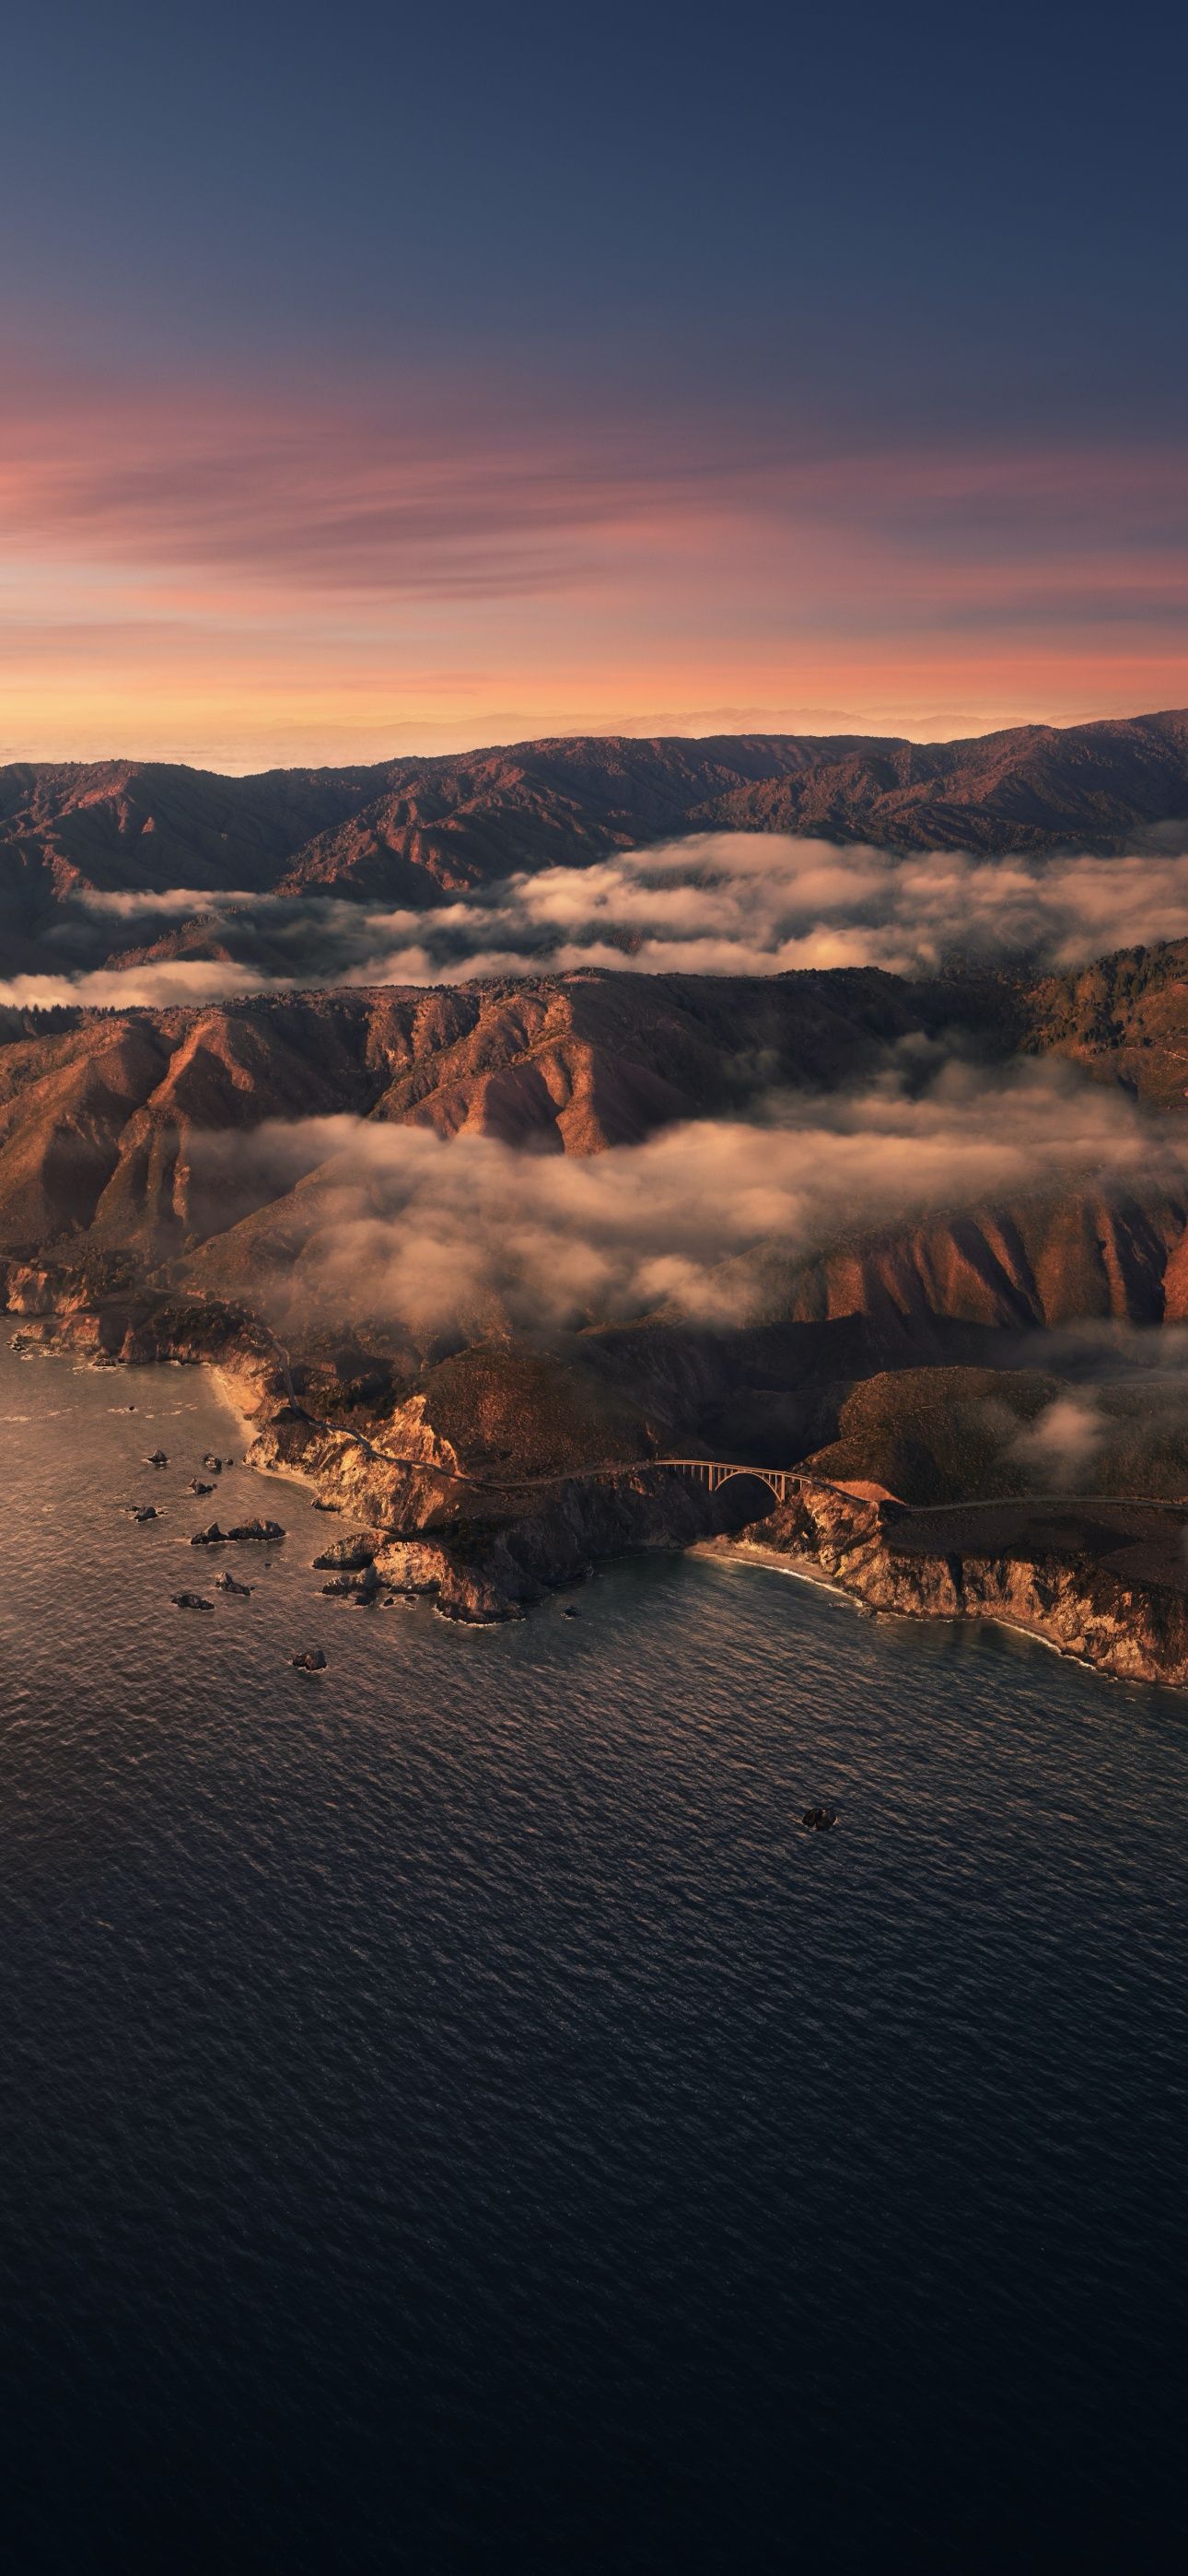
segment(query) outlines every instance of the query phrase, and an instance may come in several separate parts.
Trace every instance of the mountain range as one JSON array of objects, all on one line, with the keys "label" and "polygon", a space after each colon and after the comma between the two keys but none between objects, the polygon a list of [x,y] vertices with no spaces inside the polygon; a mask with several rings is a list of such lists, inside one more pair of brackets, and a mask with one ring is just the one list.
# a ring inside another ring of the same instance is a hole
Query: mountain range
[{"label": "mountain range", "polygon": [[[1071,848],[1108,852],[1188,817],[1188,711],[1179,710],[1060,729],[1035,725],[942,745],[872,737],[559,738],[436,758],[402,758],[365,767],[281,770],[241,778],[128,759],[84,764],[12,764],[0,770],[0,967],[10,973],[46,964],[42,942],[64,910],[82,900],[190,890],[199,912],[203,893],[322,897],[430,908],[524,870],[580,865],[610,852],[710,831],[781,832],[888,847],[1046,853]],[[117,956],[144,935],[110,916],[102,953]]]},{"label": "mountain range", "polygon": [[[110,1358],[230,1356],[267,1463],[311,1477],[328,1504],[390,1529],[446,1531],[431,1578],[465,1615],[497,1615],[610,1546],[677,1541],[715,1524],[687,1497],[581,1485],[545,1508],[539,1481],[679,1451],[779,1461],[924,1506],[1064,1484],[1157,1501],[1184,1493],[1188,1417],[1174,1328],[1188,1319],[1188,939],[1126,947],[1062,972],[1024,964],[906,975],[860,965],[773,973],[624,973],[604,965],[362,985],[299,974],[330,923],[380,901],[428,914],[521,872],[593,869],[612,852],[727,829],[994,854],[1051,855],[1126,850],[1140,882],[1188,819],[1188,715],[1169,714],[939,746],[848,739],[560,740],[446,759],[233,779],[130,762],[0,772],[0,959],[10,977],[56,970],[55,991],[97,958],[226,956],[227,896],[268,914],[244,927],[236,997],[162,1008],[12,1001],[0,1010],[0,1291],[26,1348],[69,1341]],[[277,988],[245,991],[280,915],[300,926]],[[144,896],[167,896],[169,926],[145,948]],[[481,1519],[465,1501],[466,1479],[494,1478]]]},{"label": "mountain range", "polygon": [[[120,1246],[154,1268],[205,1257],[206,1273],[247,1294],[266,1245],[314,1231],[317,1169],[334,1166],[343,1121],[376,1136],[404,1127],[441,1139],[481,1138],[518,1153],[588,1160],[698,1120],[763,1121],[780,1100],[832,1100],[887,1085],[919,1092],[950,1058],[985,1092],[987,1128],[996,1120],[994,1081],[1012,1063],[1047,1060],[1151,1118],[1148,1189],[1165,1206],[1158,1138],[1181,1129],[1188,1062],[1188,941],[1119,955],[1068,975],[959,977],[913,982],[870,969],[759,977],[626,975],[592,969],[557,977],[487,979],[445,988],[388,987],[257,997],[195,1009],[0,1013],[0,1249],[29,1258]],[[922,1265],[892,1228],[854,1269],[853,1242],[838,1267],[824,1246],[774,1298],[785,1315],[925,1310],[1004,1324],[1104,1311],[1083,1278],[1084,1228],[1065,1228],[1066,1282],[1051,1247],[1039,1268],[1025,1246],[1039,1219],[1016,1220],[1012,1251],[970,1256],[970,1220],[940,1211],[910,1237],[931,1246]],[[1140,1253],[1133,1215],[1104,1310],[1148,1318],[1163,1310],[1165,1268],[1180,1229],[1164,1212]],[[251,1142],[274,1129],[291,1141],[278,1161]],[[1079,1122],[1056,1095],[1052,1116],[1068,1120],[1070,1156]]]}]

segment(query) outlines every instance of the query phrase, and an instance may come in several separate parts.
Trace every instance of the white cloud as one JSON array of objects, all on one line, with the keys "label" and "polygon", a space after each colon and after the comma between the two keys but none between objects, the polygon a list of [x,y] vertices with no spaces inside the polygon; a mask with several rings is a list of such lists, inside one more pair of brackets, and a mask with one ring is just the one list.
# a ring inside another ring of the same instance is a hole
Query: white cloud
[{"label": "white cloud", "polygon": [[606,969],[624,972],[769,975],[805,968],[873,967],[908,976],[928,976],[950,964],[1070,967],[1122,946],[1188,937],[1188,853],[1158,848],[1117,857],[989,858],[958,852],[895,852],[774,835],[715,833],[612,857],[586,866],[523,870],[490,889],[425,910],[366,908],[335,897],[213,896],[182,888],[159,896],[87,896],[88,912],[128,920],[143,910],[176,920],[212,911],[229,960],[171,959],[11,978],[0,987],[0,1000],[25,1004],[153,1005],[280,991],[302,984],[452,984],[471,979]]},{"label": "white cloud", "polygon": [[[260,991],[262,979],[247,968],[220,961],[166,961],[129,969],[97,970],[72,978],[65,975],[19,975],[0,982],[0,1007],[49,1009],[58,1006],[116,1009],[143,1006],[159,1009],[209,1003]],[[274,978],[267,989],[285,989],[287,985]]]},{"label": "white cloud", "polygon": [[[416,936],[454,969],[476,971],[475,950],[500,961],[494,972],[599,964],[637,971],[774,973],[802,967],[873,966],[901,974],[929,974],[955,957],[987,965],[1013,958],[1066,967],[1122,945],[1188,936],[1188,853],[1031,859],[931,852],[907,854],[772,835],[714,834],[619,856],[582,869],[556,868],[514,876],[483,900],[452,905],[416,921]],[[352,970],[352,981],[395,979],[409,953],[385,943],[407,933],[409,916],[370,915],[374,954]]]},{"label": "white cloud", "polygon": [[123,919],[154,915],[170,918],[185,918],[204,913],[222,913],[233,907],[258,901],[249,891],[221,890],[215,891],[183,887],[155,890],[108,891],[87,887],[76,888],[73,899],[87,912],[96,916]]},{"label": "white cloud", "polygon": [[1011,1455],[1027,1468],[1036,1484],[1046,1483],[1054,1490],[1062,1491],[1077,1487],[1108,1438],[1110,1427],[1090,1396],[1069,1393],[1054,1399],[1034,1422],[1022,1429],[1011,1443]]},{"label": "white cloud", "polygon": [[[446,1142],[433,1131],[343,1117],[255,1129],[247,1141],[221,1134],[204,1143],[216,1172],[249,1149],[257,1172],[273,1156],[273,1197],[285,1196],[286,1266],[272,1284],[279,1300],[306,1294],[340,1314],[383,1316],[420,1328],[498,1320],[520,1325],[617,1320],[664,1305],[702,1321],[748,1321],[769,1291],[737,1258],[762,1246],[803,1257],[851,1232],[1019,1192],[1109,1175],[1155,1177],[1150,1130],[1125,1099],[1036,1065],[994,1086],[948,1067],[925,1098],[908,1099],[888,1088],[844,1100],[780,1103],[767,1123],[694,1122],[589,1158],[527,1153],[470,1133]],[[223,1249],[216,1241],[200,1262],[217,1270]]]}]

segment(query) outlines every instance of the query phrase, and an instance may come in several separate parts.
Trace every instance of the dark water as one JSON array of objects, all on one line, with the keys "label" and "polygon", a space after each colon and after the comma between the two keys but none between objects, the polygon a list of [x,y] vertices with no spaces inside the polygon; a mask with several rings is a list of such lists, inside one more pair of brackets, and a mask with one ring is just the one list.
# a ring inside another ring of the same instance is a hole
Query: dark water
[{"label": "dark water", "polygon": [[[1096,1681],[1025,1641],[876,1625],[776,1573],[666,1560],[625,1566],[514,1631],[459,1634],[423,1608],[361,1613],[314,1597],[314,1542],[336,1530],[294,1489],[233,1474],[239,1509],[270,1507],[291,1532],[248,1601],[187,1617],[167,1595],[217,1570],[180,1543],[207,1510],[182,1493],[202,1449],[232,1437],[210,1385],[189,1371],[89,1374],[3,1355],[0,2147],[4,2565],[24,2569],[588,2570],[1173,2567],[1182,2547],[1185,1801],[1188,1703]],[[824,1798],[842,1810],[833,1836],[804,1835],[796,1810]],[[134,1528],[115,1507],[140,1494],[171,1506],[158,1528]],[[320,1683],[292,1674],[291,1648],[321,1641],[331,1665]],[[175,1463],[158,1476],[138,1463],[160,1438]]]}]

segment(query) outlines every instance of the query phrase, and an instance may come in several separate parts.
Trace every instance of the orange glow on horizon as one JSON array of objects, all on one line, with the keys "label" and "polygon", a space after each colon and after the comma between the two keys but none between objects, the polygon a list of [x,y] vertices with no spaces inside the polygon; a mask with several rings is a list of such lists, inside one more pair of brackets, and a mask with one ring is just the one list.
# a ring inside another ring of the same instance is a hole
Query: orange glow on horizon
[{"label": "orange glow on horizon", "polygon": [[26,370],[0,424],[0,759],[159,757],[233,770],[447,751],[559,732],[874,732],[937,740],[1033,721],[1067,723],[1188,702],[1188,651],[1176,613],[1188,579],[1176,455],[1106,448],[809,453],[748,437],[733,421],[628,425],[525,414],[469,430],[454,394],[435,426],[427,396],[419,410],[266,398],[255,389],[63,384]]},{"label": "orange glow on horizon", "polygon": [[1188,704],[1188,657],[1062,655],[1039,661],[1011,655],[993,663],[942,656],[757,668],[621,666],[603,671],[508,670],[425,684],[418,676],[381,669],[333,676],[273,656],[264,671],[225,654],[157,656],[106,647],[98,670],[88,655],[55,657],[51,672],[4,673],[0,760],[64,761],[124,757],[184,762],[234,773],[269,767],[361,763],[410,754],[433,754],[562,734],[867,733],[938,742],[1031,723],[1066,725]]}]

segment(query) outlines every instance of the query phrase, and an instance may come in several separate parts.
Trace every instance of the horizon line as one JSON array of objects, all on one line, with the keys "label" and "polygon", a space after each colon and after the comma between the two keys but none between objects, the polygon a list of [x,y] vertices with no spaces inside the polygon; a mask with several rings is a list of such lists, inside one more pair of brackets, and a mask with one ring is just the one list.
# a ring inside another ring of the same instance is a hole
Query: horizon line
[{"label": "horizon line", "polygon": [[943,736],[874,732],[848,727],[828,732],[742,728],[735,730],[629,732],[620,727],[580,727],[465,745],[449,752],[409,750],[384,754],[367,761],[344,760],[273,762],[263,767],[213,768],[204,763],[125,751],[82,758],[69,754],[46,758],[16,752],[0,760],[0,775],[17,769],[48,773],[62,770],[151,769],[183,770],[191,774],[239,781],[285,774],[347,774],[376,771],[409,763],[431,763],[436,766],[559,745],[587,742],[649,743],[722,742],[843,744],[943,750],[1031,733],[1056,736],[1100,731],[1122,725],[1152,724],[1178,719],[1188,723],[1188,705],[1133,710],[1057,724],[1045,718],[1027,718],[1010,725],[989,725],[984,731]]}]

